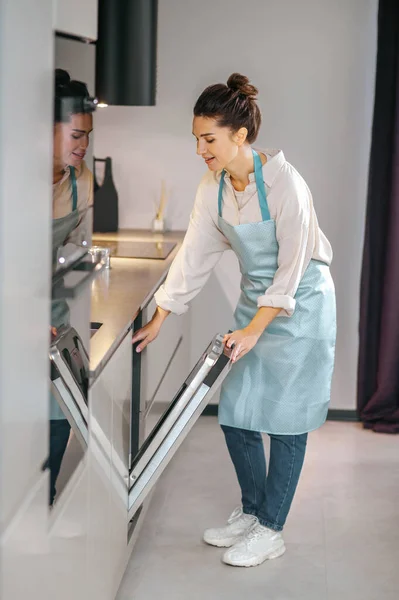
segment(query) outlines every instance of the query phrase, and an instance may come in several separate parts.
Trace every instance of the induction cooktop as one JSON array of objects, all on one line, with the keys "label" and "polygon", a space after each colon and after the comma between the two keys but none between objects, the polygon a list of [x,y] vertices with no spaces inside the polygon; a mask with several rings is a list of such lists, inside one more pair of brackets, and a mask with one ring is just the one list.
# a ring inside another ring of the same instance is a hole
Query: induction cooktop
[{"label": "induction cooktop", "polygon": [[169,242],[161,241],[157,242],[153,241],[111,241],[93,237],[93,245],[97,245],[100,247],[110,248],[111,257],[122,258],[158,259],[165,260],[176,246],[176,242]]}]

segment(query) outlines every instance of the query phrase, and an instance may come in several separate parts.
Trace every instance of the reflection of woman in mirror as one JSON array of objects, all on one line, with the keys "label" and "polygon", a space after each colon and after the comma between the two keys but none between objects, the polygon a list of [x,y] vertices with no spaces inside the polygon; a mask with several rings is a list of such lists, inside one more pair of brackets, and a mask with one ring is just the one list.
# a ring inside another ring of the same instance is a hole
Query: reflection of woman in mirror
[{"label": "reflection of woman in mirror", "polygon": [[54,135],[53,168],[53,218],[55,222],[52,227],[59,222],[56,228],[58,235],[56,241],[62,244],[68,242],[79,242],[78,232],[81,221],[78,216],[92,203],[93,183],[93,177],[84,160],[89,143],[89,136],[92,130],[93,119],[91,114],[93,110],[87,87],[84,83],[71,80],[67,72],[57,68],[55,86]]},{"label": "reflection of woman in mirror", "polygon": [[[86,235],[85,211],[92,203],[93,177],[84,160],[89,143],[89,136],[92,130],[92,120],[93,104],[90,99],[87,87],[84,83],[71,80],[67,72],[57,68],[55,75],[53,178],[53,235],[52,242],[53,268],[54,270],[59,248],[68,243],[80,244]],[[50,505],[53,504],[56,492],[55,486],[70,434],[70,425],[55,398],[51,395],[50,408],[50,454],[46,465],[50,470]],[[58,328],[69,324],[69,312],[67,303],[62,300],[52,301],[51,322],[53,335]]]}]

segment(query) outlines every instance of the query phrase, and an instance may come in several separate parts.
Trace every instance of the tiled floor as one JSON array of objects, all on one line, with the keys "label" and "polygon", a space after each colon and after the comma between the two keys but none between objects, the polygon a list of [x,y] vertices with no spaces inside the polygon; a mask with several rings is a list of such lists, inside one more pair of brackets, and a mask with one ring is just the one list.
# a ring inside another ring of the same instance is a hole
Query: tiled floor
[{"label": "tiled floor", "polygon": [[202,529],[223,523],[239,501],[239,493],[230,461],[216,419],[203,416],[182,446],[158,485],[118,596],[118,600],[246,600],[399,600],[399,436],[382,435],[363,430],[360,425],[330,422],[309,437],[307,458],[295,501],[284,534],[288,552],[281,558],[251,569],[243,569],[225,566],[219,561],[223,551],[201,543]]}]

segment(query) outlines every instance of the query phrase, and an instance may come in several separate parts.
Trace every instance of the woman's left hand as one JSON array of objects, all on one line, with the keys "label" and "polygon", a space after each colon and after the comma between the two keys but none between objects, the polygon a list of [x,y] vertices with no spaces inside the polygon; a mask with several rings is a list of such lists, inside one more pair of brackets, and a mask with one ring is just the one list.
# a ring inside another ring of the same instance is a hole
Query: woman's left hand
[{"label": "woman's left hand", "polygon": [[224,336],[224,342],[229,349],[234,346],[231,357],[232,362],[236,362],[248,353],[256,344],[260,336],[260,333],[254,331],[248,327],[243,329],[235,331]]}]

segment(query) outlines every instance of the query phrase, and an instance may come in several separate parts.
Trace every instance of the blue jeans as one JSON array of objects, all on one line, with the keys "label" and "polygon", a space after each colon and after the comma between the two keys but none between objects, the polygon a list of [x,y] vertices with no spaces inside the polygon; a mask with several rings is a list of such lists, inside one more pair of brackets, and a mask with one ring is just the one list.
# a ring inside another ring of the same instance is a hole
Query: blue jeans
[{"label": "blue jeans", "polygon": [[42,470],[49,469],[50,473],[49,506],[52,506],[56,495],[56,482],[61,468],[62,462],[67,446],[71,429],[68,420],[64,419],[50,420],[49,423],[50,430],[49,445],[49,456],[43,465]]},{"label": "blue jeans", "polygon": [[260,524],[276,531],[282,531],[287,518],[297,486],[304,460],[307,441],[307,433],[299,435],[278,435],[270,434],[271,441],[269,467],[269,473],[267,470],[262,435],[257,432],[222,425],[231,459],[235,468],[242,495],[243,512],[257,517]]}]

